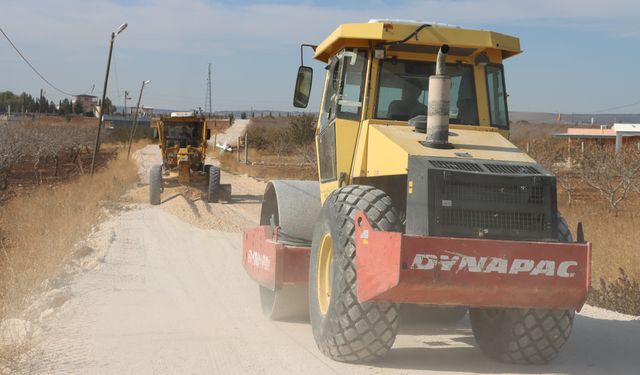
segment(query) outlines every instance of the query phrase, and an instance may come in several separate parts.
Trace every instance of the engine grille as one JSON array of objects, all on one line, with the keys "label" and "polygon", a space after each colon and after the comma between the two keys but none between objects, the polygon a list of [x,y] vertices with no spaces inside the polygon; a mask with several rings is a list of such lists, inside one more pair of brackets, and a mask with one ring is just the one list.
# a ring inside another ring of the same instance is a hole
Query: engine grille
[{"label": "engine grille", "polygon": [[407,196],[407,234],[480,238],[536,240],[541,239],[552,240],[557,238],[557,217],[555,177],[548,173],[531,165],[489,164],[469,162],[469,164],[482,166],[481,171],[460,170],[451,168],[451,164],[427,162],[417,157],[413,161],[411,156],[409,166],[409,181],[413,181],[413,189]]},{"label": "engine grille", "polygon": [[470,228],[478,228],[478,236],[485,236],[496,230],[505,231],[544,232],[545,224],[545,214],[539,213],[499,212],[500,211],[459,209],[444,208],[441,212],[440,219],[440,223],[445,226],[454,227],[459,229]]},{"label": "engine grille", "polygon": [[495,185],[484,183],[462,183],[456,184],[445,181],[442,188],[443,199],[448,199],[454,201],[471,201],[494,202],[514,204],[542,204],[544,199],[544,190],[542,186],[538,184],[534,185],[520,184],[507,184]]},{"label": "engine grille", "polygon": [[442,169],[459,170],[464,171],[468,171],[483,172],[482,168],[478,164],[470,162],[451,161],[447,160],[436,159],[428,161],[435,167]]},{"label": "engine grille", "polygon": [[538,175],[542,173],[535,168],[535,167],[527,165],[507,164],[482,164],[486,169],[493,173],[502,174],[529,174]]}]

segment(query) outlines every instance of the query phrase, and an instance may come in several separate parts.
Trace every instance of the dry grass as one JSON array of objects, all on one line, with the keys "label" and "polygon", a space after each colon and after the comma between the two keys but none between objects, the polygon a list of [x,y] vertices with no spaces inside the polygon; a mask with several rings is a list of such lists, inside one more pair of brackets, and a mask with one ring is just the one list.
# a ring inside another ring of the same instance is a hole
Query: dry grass
[{"label": "dry grass", "polygon": [[[605,203],[595,202],[592,199],[574,202],[573,207],[561,203],[559,208],[574,233],[578,222],[583,222],[585,238],[592,243],[592,278],[594,286],[597,286],[595,281],[602,278],[608,282],[614,282],[620,274],[619,268],[625,269],[629,277],[640,280],[640,223],[640,215],[638,215],[638,209],[640,205],[640,200],[637,196],[626,205],[624,210],[617,213],[610,210]],[[559,199],[562,203],[565,199]]]},{"label": "dry grass", "polygon": [[612,211],[607,204],[595,194],[583,193],[581,199],[574,201],[572,205],[568,205],[566,195],[559,190],[558,195],[559,209],[568,222],[574,235],[578,222],[582,222],[584,227],[585,239],[592,243],[591,277],[592,290],[588,302],[594,305],[633,315],[640,315],[640,229],[640,195],[636,193],[626,200],[621,210]]},{"label": "dry grass", "polygon": [[[40,292],[45,280],[60,273],[65,265],[74,255],[74,245],[87,236],[93,226],[104,214],[101,208],[105,202],[116,200],[138,180],[136,162],[132,159],[126,161],[126,149],[104,169],[97,172],[93,177],[83,176],[66,184],[34,189],[30,194],[17,197],[4,205],[0,211],[0,322],[8,318],[19,318],[34,296]],[[10,349],[0,350],[0,363],[3,359],[11,359],[14,354],[5,352]]]},{"label": "dry grass", "polygon": [[249,149],[249,164],[245,164],[244,159],[244,153],[241,152],[241,161],[238,163],[235,153],[226,153],[221,156],[216,155],[220,162],[223,169],[230,172],[244,174],[253,177],[266,180],[279,179],[292,179],[313,180],[317,180],[317,169],[315,161],[309,163],[308,158],[303,150],[287,155],[274,155],[268,151],[264,151]]},{"label": "dry grass", "polygon": [[289,117],[284,116],[282,117],[257,117],[251,118],[251,126],[258,127],[264,127],[273,129],[278,128],[285,128],[289,127]]},{"label": "dry grass", "polygon": [[517,144],[525,143],[531,140],[545,138],[547,139],[557,133],[565,133],[570,126],[566,125],[537,124],[517,122],[510,125],[510,140]]}]

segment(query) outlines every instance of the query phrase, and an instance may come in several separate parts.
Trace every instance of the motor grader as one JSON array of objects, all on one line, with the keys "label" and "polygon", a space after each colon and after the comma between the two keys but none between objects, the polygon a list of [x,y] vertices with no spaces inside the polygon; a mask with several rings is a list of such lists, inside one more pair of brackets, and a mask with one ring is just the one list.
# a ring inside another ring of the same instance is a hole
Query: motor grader
[{"label": "motor grader", "polygon": [[207,141],[210,137],[210,131],[207,126],[205,117],[198,116],[193,112],[174,112],[169,116],[163,116],[157,123],[157,133],[163,161],[162,165],[155,165],[150,170],[149,183],[150,204],[155,205],[161,204],[161,194],[165,182],[187,185],[206,180],[207,184],[206,198],[208,202],[217,202],[224,193],[230,191],[230,186],[220,184],[220,169],[216,166],[204,164],[207,147]]},{"label": "motor grader", "polygon": [[[555,176],[508,140],[509,122],[503,61],[521,52],[518,38],[492,32],[431,23],[375,20],[368,23],[343,24],[314,49],[316,59],[328,65],[316,133],[319,181],[270,181],[265,190],[259,226],[244,231],[243,264],[250,277],[259,283],[263,312],[272,319],[287,319],[308,313],[317,347],[327,356],[337,361],[360,362],[382,357],[391,349],[398,331],[400,310],[409,307],[428,315],[434,308],[454,316],[467,311],[478,347],[491,358],[511,363],[545,363],[556,357],[569,338],[575,314],[585,303],[589,287],[590,244],[585,241],[580,224],[575,242],[564,219],[557,212]],[[297,76],[294,100],[295,107],[308,106],[313,70],[302,63]]]}]

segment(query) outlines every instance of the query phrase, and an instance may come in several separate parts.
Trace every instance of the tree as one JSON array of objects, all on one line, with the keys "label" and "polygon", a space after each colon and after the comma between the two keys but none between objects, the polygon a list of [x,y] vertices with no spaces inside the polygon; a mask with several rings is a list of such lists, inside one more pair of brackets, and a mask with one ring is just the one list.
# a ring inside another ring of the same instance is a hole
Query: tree
[{"label": "tree", "polygon": [[115,112],[115,108],[112,102],[109,98],[110,97],[105,97],[105,104],[103,112],[105,114],[111,115]]},{"label": "tree", "polygon": [[241,112],[240,117],[242,119],[247,119],[247,113],[245,112]]},{"label": "tree", "polygon": [[288,134],[290,139],[293,144],[301,146],[309,144],[313,142],[315,137],[315,132],[316,116],[309,114],[304,114],[300,116],[292,117],[289,121],[290,126],[288,130]]},{"label": "tree", "polygon": [[602,198],[606,200],[611,210],[618,212],[621,204],[625,201],[629,194],[635,190],[640,181],[640,152],[632,147],[623,148],[617,155],[613,147],[609,146],[604,147],[589,147],[585,152],[580,164],[580,169],[584,183],[596,190]]},{"label": "tree", "polygon": [[71,105],[70,101],[69,100],[65,98],[64,100],[60,101],[58,112],[61,115],[67,115],[71,113],[72,112]]},{"label": "tree", "polygon": [[76,114],[82,114],[84,113],[84,109],[82,103],[78,100],[76,100],[73,107],[73,112]]}]

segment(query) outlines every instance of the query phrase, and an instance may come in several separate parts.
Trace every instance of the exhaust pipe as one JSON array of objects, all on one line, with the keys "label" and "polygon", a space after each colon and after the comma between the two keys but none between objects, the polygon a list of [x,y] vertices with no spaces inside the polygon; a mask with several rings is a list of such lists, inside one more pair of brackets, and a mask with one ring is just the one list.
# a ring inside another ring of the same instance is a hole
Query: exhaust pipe
[{"label": "exhaust pipe", "polygon": [[449,128],[449,119],[450,101],[451,81],[450,77],[446,75],[446,66],[445,57],[449,50],[448,45],[441,45],[437,58],[435,74],[429,77],[429,91],[427,121],[427,135],[425,145],[429,147],[441,149],[448,149],[454,147],[448,142]]}]

